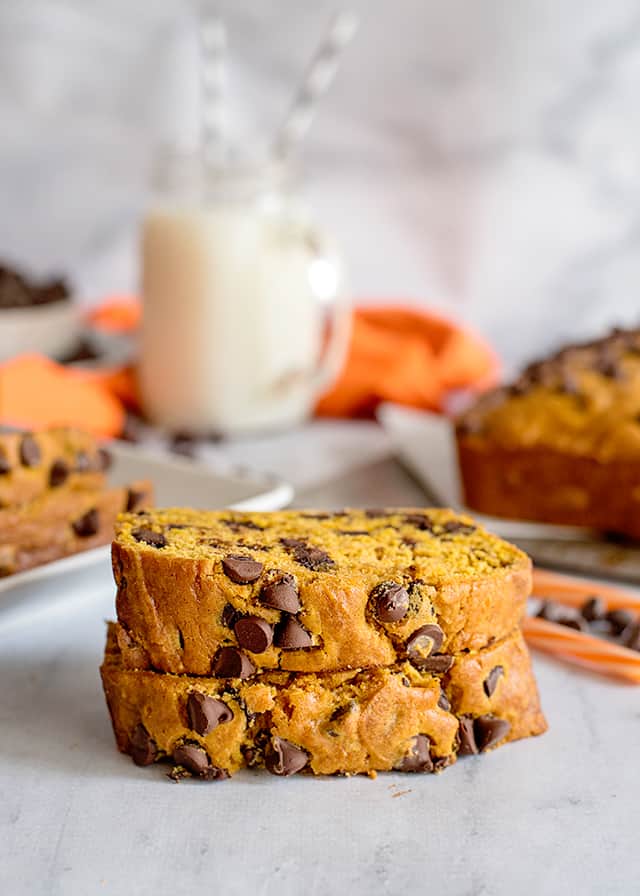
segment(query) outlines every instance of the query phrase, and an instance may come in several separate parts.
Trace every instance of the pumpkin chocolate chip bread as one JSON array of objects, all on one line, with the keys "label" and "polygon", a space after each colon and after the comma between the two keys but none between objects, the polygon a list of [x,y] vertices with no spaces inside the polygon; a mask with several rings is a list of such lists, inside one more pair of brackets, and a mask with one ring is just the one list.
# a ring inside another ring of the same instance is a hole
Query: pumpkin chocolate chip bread
[{"label": "pumpkin chocolate chip bread", "polygon": [[491,515],[597,528],[640,538],[640,330],[615,330],[608,336],[595,342],[566,347],[548,359],[530,365],[512,385],[487,394],[457,421],[457,446],[466,505]]},{"label": "pumpkin chocolate chip bread", "polygon": [[72,554],[110,543],[116,518],[124,510],[151,505],[153,496],[151,484],[145,481],[133,483],[130,487],[108,488],[72,488],[65,486],[46,491],[38,498],[24,505],[0,509],[0,577],[10,575]]},{"label": "pumpkin chocolate chip bread", "polygon": [[177,676],[140,668],[141,654],[112,623],[101,673],[118,747],[141,766],[165,759],[175,766],[172,775],[214,780],[228,777],[243,766],[264,766],[275,775],[288,775],[304,770],[319,774],[352,774],[394,769],[409,772],[438,772],[461,755],[483,752],[508,741],[542,733],[546,729],[527,652],[520,630],[482,650],[456,656],[446,672],[425,671],[406,661],[390,667],[320,674],[265,672],[250,680]]},{"label": "pumpkin chocolate chip bread", "polygon": [[88,433],[74,429],[58,428],[39,432],[10,432],[0,434],[0,508],[24,504],[63,486],[70,488],[99,488],[104,484],[105,478],[104,474],[109,465],[109,454],[98,446],[94,438]]},{"label": "pumpkin chocolate chip bread", "polygon": [[389,665],[405,660],[421,671],[445,672],[451,664],[451,653],[479,649],[506,636],[520,621],[530,589],[530,561],[522,552],[475,525],[472,520],[445,510],[343,511],[335,514],[294,512],[264,513],[200,512],[188,510],[160,510],[120,516],[112,549],[118,620],[153,668],[164,672],[244,679],[263,669],[314,672]]}]

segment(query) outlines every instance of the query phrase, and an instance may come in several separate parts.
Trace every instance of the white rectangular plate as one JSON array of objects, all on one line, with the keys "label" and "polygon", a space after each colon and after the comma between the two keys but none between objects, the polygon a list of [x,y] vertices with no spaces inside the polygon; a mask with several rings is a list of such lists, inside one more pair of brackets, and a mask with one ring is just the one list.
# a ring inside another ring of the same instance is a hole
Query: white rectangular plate
[{"label": "white rectangular plate", "polygon": [[[124,443],[113,443],[108,446],[114,462],[108,477],[113,484],[122,484],[148,478],[154,483],[156,507],[185,506],[201,509],[226,508],[249,511],[269,511],[283,508],[291,502],[295,491],[290,484],[275,477],[231,465],[224,467],[217,461],[215,466],[154,452]],[[84,552],[20,573],[0,579],[0,613],[17,610],[34,610],[72,596],[81,589],[95,591],[109,583],[111,578],[110,547],[106,546]]]}]

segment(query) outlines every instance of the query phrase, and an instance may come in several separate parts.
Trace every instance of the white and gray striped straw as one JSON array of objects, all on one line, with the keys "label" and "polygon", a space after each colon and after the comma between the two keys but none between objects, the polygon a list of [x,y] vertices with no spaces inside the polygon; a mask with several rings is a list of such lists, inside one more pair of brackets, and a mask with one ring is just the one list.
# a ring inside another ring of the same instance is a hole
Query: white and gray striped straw
[{"label": "white and gray striped straw", "polygon": [[313,58],[298,92],[275,140],[274,153],[278,159],[287,159],[299,147],[311,125],[319,100],[326,92],[334,78],[338,68],[342,51],[354,36],[359,25],[358,15],[350,11],[342,11],[336,15],[325,38]]},{"label": "white and gray striped straw", "polygon": [[205,166],[205,175],[208,182],[225,162],[227,149],[226,118],[227,50],[227,30],[222,20],[209,9],[202,8],[200,18],[200,35],[201,131],[202,149]]}]

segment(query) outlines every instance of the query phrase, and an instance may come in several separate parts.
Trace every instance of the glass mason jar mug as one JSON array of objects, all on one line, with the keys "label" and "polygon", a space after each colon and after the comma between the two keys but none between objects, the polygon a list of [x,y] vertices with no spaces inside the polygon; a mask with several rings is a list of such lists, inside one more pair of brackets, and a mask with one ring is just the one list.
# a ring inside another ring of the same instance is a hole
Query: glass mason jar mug
[{"label": "glass mason jar mug", "polygon": [[345,354],[350,324],[350,310],[345,288],[343,264],[332,240],[312,222],[309,212],[290,187],[286,171],[276,165],[223,169],[206,182],[199,159],[172,157],[161,167],[158,196],[144,218],[142,238],[142,275],[143,317],[140,359],[140,385],[145,411],[154,422],[168,428],[203,432],[216,430],[231,434],[298,424],[309,414],[316,399],[338,373]]}]

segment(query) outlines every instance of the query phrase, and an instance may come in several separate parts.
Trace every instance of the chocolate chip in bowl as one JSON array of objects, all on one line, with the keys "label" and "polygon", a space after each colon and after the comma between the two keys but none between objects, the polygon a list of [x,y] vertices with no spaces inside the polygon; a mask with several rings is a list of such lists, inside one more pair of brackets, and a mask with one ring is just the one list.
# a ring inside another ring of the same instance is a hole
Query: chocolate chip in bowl
[{"label": "chocolate chip in bowl", "polygon": [[36,352],[58,359],[72,352],[79,338],[80,329],[78,317],[72,303],[70,286],[63,280],[56,277],[43,280],[37,280],[5,264],[0,266],[0,362],[22,353]]}]

